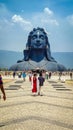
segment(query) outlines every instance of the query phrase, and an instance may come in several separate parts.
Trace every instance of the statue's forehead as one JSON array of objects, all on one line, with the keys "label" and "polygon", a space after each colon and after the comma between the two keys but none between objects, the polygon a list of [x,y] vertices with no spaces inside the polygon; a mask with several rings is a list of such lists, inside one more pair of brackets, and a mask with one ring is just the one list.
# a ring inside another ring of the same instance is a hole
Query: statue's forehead
[{"label": "statue's forehead", "polygon": [[42,31],[38,30],[37,29],[34,33],[33,31],[33,35],[44,35],[44,33]]}]

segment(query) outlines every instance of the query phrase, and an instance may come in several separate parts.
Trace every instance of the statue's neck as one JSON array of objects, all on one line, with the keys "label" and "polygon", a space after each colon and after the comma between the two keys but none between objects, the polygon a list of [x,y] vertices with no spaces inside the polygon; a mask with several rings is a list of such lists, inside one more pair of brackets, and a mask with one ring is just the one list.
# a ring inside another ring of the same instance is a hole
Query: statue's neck
[{"label": "statue's neck", "polygon": [[30,54],[30,58],[31,60],[39,62],[40,61],[44,59],[45,55],[45,53],[44,49],[34,49],[32,50],[31,50]]}]

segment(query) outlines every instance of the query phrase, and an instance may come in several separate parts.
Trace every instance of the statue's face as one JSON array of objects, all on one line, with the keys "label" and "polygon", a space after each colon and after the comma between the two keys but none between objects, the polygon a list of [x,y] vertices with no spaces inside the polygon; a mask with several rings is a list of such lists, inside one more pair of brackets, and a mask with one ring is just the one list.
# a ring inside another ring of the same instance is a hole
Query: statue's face
[{"label": "statue's face", "polygon": [[46,46],[46,41],[44,33],[39,30],[36,30],[33,34],[31,40],[31,47],[34,48],[45,48]]}]

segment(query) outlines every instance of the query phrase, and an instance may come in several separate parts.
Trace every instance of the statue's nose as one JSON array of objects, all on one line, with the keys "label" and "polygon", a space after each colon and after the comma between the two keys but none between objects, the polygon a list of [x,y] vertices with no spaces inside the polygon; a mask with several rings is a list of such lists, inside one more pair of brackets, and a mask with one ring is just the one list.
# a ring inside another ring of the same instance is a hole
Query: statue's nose
[{"label": "statue's nose", "polygon": [[40,43],[40,40],[39,39],[35,40],[38,42],[36,43]]}]

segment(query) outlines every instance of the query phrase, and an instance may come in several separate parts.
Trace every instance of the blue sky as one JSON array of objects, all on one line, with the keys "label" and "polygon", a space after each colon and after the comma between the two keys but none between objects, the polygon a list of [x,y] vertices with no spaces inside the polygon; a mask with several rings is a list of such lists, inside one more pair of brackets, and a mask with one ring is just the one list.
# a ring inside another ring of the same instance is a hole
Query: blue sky
[{"label": "blue sky", "polygon": [[35,28],[40,27],[44,28],[46,30],[50,44],[52,53],[53,52],[73,52],[73,0],[0,0],[0,50],[6,50],[19,51],[23,51],[25,48],[27,42],[27,38],[30,31],[35,27]]}]

